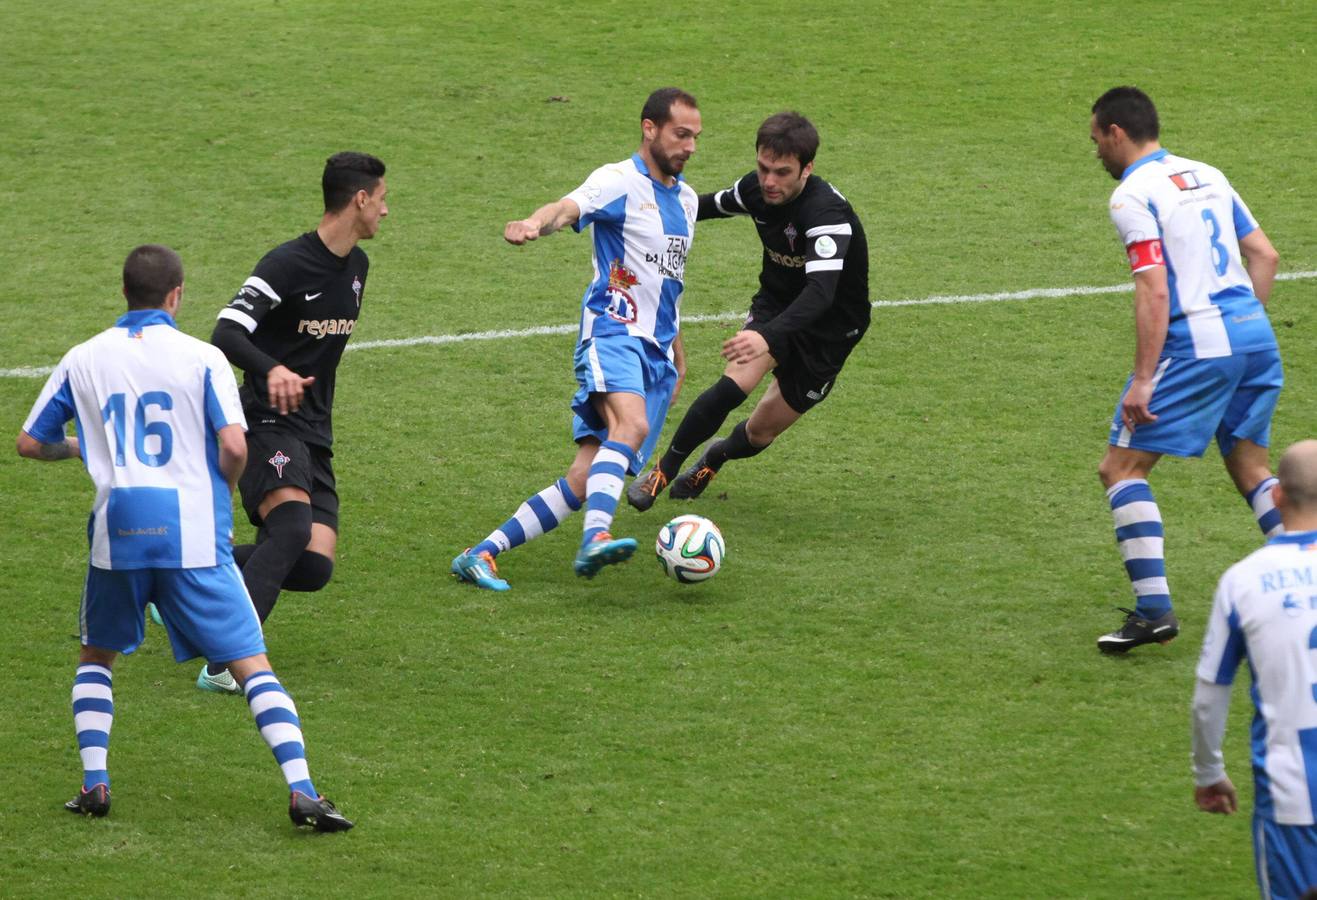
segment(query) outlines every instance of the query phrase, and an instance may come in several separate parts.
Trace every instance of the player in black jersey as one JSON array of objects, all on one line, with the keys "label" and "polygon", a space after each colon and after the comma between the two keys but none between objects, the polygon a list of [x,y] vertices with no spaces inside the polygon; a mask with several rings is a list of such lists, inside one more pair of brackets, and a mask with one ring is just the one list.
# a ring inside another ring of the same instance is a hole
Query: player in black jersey
[{"label": "player in black jersey", "polygon": [[[813,124],[796,112],[782,112],[767,119],[756,133],[757,171],[747,174],[726,190],[700,195],[698,219],[751,215],[764,249],[759,287],[742,330],[725,342],[721,354],[728,362],[723,377],[692,403],[658,466],[634,481],[626,493],[629,504],[646,511],[666,486],[674,499],[697,498],[726,460],[754,456],[827,395],[850,352],[866,332],[870,318],[867,245],[863,228],[849,202],[828,182],[812,174],[819,138]],[[673,479],[689,455],[720,428],[730,412],[738,407],[771,370],[775,378],[749,417],[736,425],[728,437],[710,444],[694,466]]]},{"label": "player in black jersey", "polygon": [[[258,530],[256,544],[235,546],[234,555],[262,623],[268,618],[281,590],[314,591],[324,587],[332,576],[338,532],[338,499],[332,464],[332,409],[337,365],[358,319],[370,262],[358,243],[374,236],[387,212],[384,163],[364,153],[342,152],[327,159],[322,178],[325,211],[317,228],[277,247],[265,255],[228,305],[221,311],[211,339],[245,375],[240,392],[248,425],[248,463],[239,484],[244,510]],[[207,690],[237,692],[229,672],[213,666],[202,670],[197,686]]]}]

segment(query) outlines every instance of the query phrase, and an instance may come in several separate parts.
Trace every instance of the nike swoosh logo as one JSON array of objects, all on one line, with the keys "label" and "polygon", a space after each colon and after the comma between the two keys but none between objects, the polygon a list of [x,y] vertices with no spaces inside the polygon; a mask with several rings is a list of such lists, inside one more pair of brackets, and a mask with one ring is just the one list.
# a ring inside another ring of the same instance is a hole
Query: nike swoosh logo
[{"label": "nike swoosh logo", "polygon": [[307,301],[312,301],[321,296],[323,292],[318,292],[314,294],[306,294],[304,299]]}]

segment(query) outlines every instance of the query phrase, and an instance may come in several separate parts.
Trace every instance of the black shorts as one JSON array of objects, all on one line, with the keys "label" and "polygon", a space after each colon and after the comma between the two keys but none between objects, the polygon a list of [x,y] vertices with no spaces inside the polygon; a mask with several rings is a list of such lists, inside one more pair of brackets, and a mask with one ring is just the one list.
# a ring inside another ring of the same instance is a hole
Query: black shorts
[{"label": "black shorts", "polygon": [[263,524],[258,509],[267,494],[279,488],[294,487],[306,491],[310,495],[313,522],[323,524],[338,530],[339,503],[332,463],[332,451],[327,447],[306,443],[281,429],[252,429],[247,434],[248,458],[246,467],[239,481],[239,488],[244,508],[252,525],[259,527]]},{"label": "black shorts", "polygon": [[[800,332],[787,335],[785,352],[775,357],[777,365],[773,372],[784,400],[796,412],[803,414],[823,400],[831,389],[847,358],[865,333],[861,332],[843,341],[825,341]],[[757,330],[754,325],[766,323],[771,316],[753,306],[745,324],[749,330]]]}]

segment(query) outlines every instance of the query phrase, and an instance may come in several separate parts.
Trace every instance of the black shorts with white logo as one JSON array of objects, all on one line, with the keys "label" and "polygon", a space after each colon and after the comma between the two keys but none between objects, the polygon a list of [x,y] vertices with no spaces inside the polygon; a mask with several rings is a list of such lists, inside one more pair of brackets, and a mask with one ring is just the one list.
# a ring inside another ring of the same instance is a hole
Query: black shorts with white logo
[{"label": "black shorts with white logo", "polygon": [[[865,333],[861,331],[844,341],[824,341],[804,333],[796,332],[788,336],[786,352],[776,359],[777,365],[773,372],[784,400],[796,412],[803,414],[823,400],[829,394],[847,358]],[[745,327],[756,331],[755,325],[764,323],[765,319],[757,317],[753,307]]]},{"label": "black shorts with white logo", "polygon": [[294,487],[307,492],[311,500],[313,522],[327,525],[337,531],[339,506],[335,477],[332,466],[332,451],[326,447],[305,443],[284,429],[252,429],[247,434],[248,458],[246,467],[238,483],[243,506],[251,523],[259,528],[262,524],[258,508],[267,494],[279,488]]}]

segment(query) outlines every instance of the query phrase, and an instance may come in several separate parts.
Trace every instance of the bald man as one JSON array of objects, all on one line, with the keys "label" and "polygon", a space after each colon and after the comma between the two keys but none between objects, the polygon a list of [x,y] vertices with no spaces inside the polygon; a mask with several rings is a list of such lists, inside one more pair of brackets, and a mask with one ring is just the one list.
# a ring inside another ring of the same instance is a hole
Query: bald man
[{"label": "bald man", "polygon": [[1197,670],[1198,679],[1193,704],[1193,759],[1196,803],[1202,811],[1229,814],[1238,810],[1237,792],[1226,774],[1221,750],[1234,675],[1241,661],[1247,658],[1253,671],[1254,735],[1255,804],[1252,829],[1260,890],[1263,897],[1298,897],[1317,883],[1317,827],[1314,822],[1317,793],[1317,619],[1317,440],[1304,440],[1290,447],[1281,458],[1274,498],[1286,530],[1227,571],[1219,583]]}]

